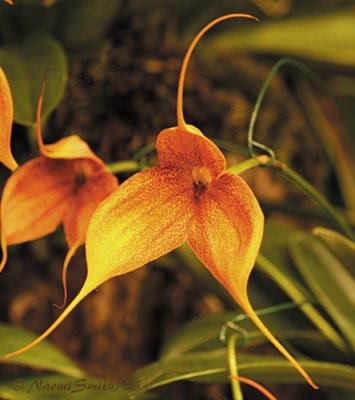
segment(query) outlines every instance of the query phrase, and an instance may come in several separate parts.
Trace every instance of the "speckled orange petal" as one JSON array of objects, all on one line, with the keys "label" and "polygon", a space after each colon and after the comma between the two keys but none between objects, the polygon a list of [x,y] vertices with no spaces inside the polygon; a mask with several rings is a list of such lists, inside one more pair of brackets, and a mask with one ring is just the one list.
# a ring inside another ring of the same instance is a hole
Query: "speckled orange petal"
[{"label": "speckled orange petal", "polygon": [[80,245],[84,243],[87,230],[92,215],[101,202],[114,192],[118,185],[117,178],[110,173],[105,168],[98,166],[90,160],[85,159],[75,161],[75,169],[78,171],[83,170],[83,181],[78,183],[77,187],[72,193],[71,198],[67,199],[67,207],[63,220],[65,235],[67,243],[71,248],[76,242]]},{"label": "speckled orange petal", "polygon": [[6,77],[1,67],[0,69],[0,161],[11,170],[15,170],[18,165],[13,156],[11,150],[11,140],[12,126],[14,114],[12,97],[9,85]]},{"label": "speckled orange petal", "polygon": [[216,181],[212,183],[210,187],[197,202],[195,217],[188,233],[188,241],[192,249],[214,276],[230,293],[255,324],[270,341],[294,366],[313,388],[317,388],[309,376],[294,358],[271,333],[256,314],[249,301],[247,293],[247,284],[259,250],[263,234],[263,214],[254,195],[248,186],[240,177],[225,173]]},{"label": "speckled orange petal", "polygon": [[212,176],[216,177],[226,169],[226,161],[224,156],[217,146],[210,140],[206,137],[195,127],[191,125],[187,125],[188,131],[177,127],[163,130],[158,136],[156,145],[158,156],[160,166],[164,168],[179,168],[187,170],[190,175],[194,167],[206,166],[210,171]]},{"label": "speckled orange petal", "polygon": [[89,222],[94,212],[101,202],[109,196],[117,188],[118,184],[117,178],[103,168],[97,166],[89,160],[78,160],[76,162],[80,168],[87,169],[91,169],[86,182],[82,183],[67,201],[67,208],[65,213],[63,222],[66,240],[70,248],[63,264],[62,279],[64,294],[64,300],[61,309],[66,304],[67,296],[67,289],[66,278],[68,266],[71,259],[74,255],[78,247],[84,243]]},{"label": "speckled orange petal", "polygon": [[16,170],[7,181],[3,191],[1,203],[1,238],[3,253],[3,259],[0,266],[1,271],[5,264],[7,255],[6,246],[9,245],[33,240],[46,235],[54,231],[62,221],[67,199],[70,195],[71,186],[68,182],[67,176],[69,172],[67,164],[39,157],[28,162]]},{"label": "speckled orange petal", "polygon": [[175,171],[163,170],[157,166],[136,174],[123,183],[112,195],[102,202],[94,214],[89,225],[86,240],[86,252],[88,269],[87,278],[82,289],[51,327],[32,343],[24,348],[5,356],[9,357],[27,351],[48,336],[66,317],[83,298],[100,285],[111,278],[132,271],[178,247],[186,240],[188,226],[192,217],[193,212],[190,194],[186,196],[184,178]]},{"label": "speckled orange petal", "polygon": [[241,300],[238,296],[246,291],[248,279],[258,253],[263,234],[264,217],[256,198],[247,184],[240,177],[225,173],[213,182],[210,187],[196,202],[195,216],[189,230],[188,239],[190,246],[210,271],[231,293],[240,304]]}]

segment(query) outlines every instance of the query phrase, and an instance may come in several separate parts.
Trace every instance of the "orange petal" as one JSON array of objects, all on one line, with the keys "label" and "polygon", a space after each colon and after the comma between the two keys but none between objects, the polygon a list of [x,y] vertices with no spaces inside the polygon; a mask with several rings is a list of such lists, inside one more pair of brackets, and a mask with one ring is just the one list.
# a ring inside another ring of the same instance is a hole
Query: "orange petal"
[{"label": "orange petal", "polygon": [[178,128],[172,128],[163,130],[158,136],[156,145],[158,156],[160,166],[164,168],[180,168],[187,171],[190,176],[194,167],[206,166],[210,171],[212,176],[216,177],[224,171],[226,167],[226,161],[223,154],[213,142],[206,137],[195,127],[191,125],[187,125],[188,131]]},{"label": "orange petal", "polygon": [[1,238],[3,253],[3,259],[0,266],[0,272],[5,264],[7,255],[6,246],[12,244],[20,243],[36,239],[46,235],[54,231],[62,220],[67,199],[70,193],[70,187],[67,180],[68,169],[66,164],[55,161],[45,159],[40,157],[32,160],[23,165],[14,172],[7,181],[3,191],[1,205]]},{"label": "orange petal", "polygon": [[175,171],[163,170],[157,166],[136,174],[123,183],[112,195],[103,202],[95,212],[90,222],[86,239],[86,247],[88,270],[86,282],[78,295],[49,329],[45,332],[35,341],[24,348],[8,355],[8,357],[27,351],[48,336],[66,317],[80,301],[101,284],[113,277],[132,271],[178,247],[186,240],[188,226],[191,220],[193,212],[191,203],[188,196],[181,190],[183,178]]},{"label": "orange petal", "polygon": [[249,385],[250,386],[251,386],[258,390],[265,395],[268,399],[273,400],[277,400],[276,397],[271,394],[268,390],[258,383],[253,380],[249,378],[238,376],[234,376],[232,375],[228,378],[233,379],[234,379],[238,381]]},{"label": "orange petal", "polygon": [[0,67],[0,161],[11,170],[15,170],[18,165],[13,156],[11,150],[11,140],[12,126],[14,114],[12,97],[9,85],[3,70]]},{"label": "orange petal", "polygon": [[41,94],[38,102],[36,118],[36,127],[38,144],[41,154],[45,157],[55,159],[90,159],[96,161],[100,165],[104,165],[103,161],[94,154],[86,142],[82,140],[79,136],[73,135],[62,139],[52,144],[44,145],[41,130],[41,112],[46,84],[46,77],[45,77],[42,88]]},{"label": "orange petal", "polygon": [[69,160],[78,159],[90,159],[94,161],[98,164],[102,166],[104,165],[103,161],[95,155],[86,142],[76,135],[72,135],[59,140],[52,144],[44,145],[45,150],[41,152],[45,157],[53,159],[65,159]]},{"label": "orange petal", "polygon": [[220,178],[212,182],[211,186],[199,199],[196,204],[195,218],[189,229],[188,242],[197,255],[210,271],[235,297],[246,291],[248,279],[258,253],[263,234],[263,228],[264,220],[262,212],[256,199],[250,188],[240,177],[225,173]]},{"label": "orange petal", "polygon": [[64,216],[64,229],[67,242],[70,247],[77,243],[80,245],[84,243],[88,225],[93,213],[102,201],[115,191],[118,185],[117,178],[110,173],[104,168],[91,161],[92,160],[78,160],[74,161],[74,174],[84,174],[76,176],[84,180],[77,186],[68,202],[68,206]]},{"label": "orange petal", "polygon": [[256,199],[249,187],[240,177],[225,173],[216,181],[212,183],[209,189],[200,197],[196,206],[196,212],[194,221],[189,230],[188,241],[192,249],[214,276],[218,280],[224,285],[241,307],[255,324],[278,350],[288,359],[313,388],[317,388],[309,376],[294,358],[279,342],[266,327],[256,314],[251,305],[247,293],[247,284],[261,243],[263,232],[263,215]]},{"label": "orange petal", "polygon": [[185,241],[187,234],[187,228],[193,213],[191,202],[182,189],[185,177],[174,170],[165,170],[158,167],[154,167],[136,174],[122,184],[115,193],[102,203],[94,214],[89,226],[86,245],[88,268],[88,279],[97,283],[98,285],[110,278],[132,271],[178,247]]}]

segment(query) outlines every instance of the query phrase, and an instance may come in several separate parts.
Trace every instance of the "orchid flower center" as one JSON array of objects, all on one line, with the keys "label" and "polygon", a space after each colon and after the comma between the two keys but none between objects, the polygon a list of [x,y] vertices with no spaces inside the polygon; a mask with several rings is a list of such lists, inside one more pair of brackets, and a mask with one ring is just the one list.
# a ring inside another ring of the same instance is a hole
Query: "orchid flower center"
[{"label": "orchid flower center", "polygon": [[212,176],[208,168],[204,166],[200,167],[195,167],[192,169],[192,173],[194,192],[194,197],[197,199],[207,190],[210,185],[212,181]]},{"label": "orchid flower center", "polygon": [[91,173],[91,168],[90,164],[84,161],[81,160],[74,163],[74,192],[78,191],[87,181]]}]

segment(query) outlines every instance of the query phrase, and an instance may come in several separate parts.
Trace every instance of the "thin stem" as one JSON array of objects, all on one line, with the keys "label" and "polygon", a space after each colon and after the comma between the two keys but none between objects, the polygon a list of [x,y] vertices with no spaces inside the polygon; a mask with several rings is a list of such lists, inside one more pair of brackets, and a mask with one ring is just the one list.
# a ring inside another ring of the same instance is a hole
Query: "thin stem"
[{"label": "thin stem", "polygon": [[[237,377],[238,375],[237,361],[236,350],[236,343],[238,338],[238,334],[233,334],[229,337],[228,342],[228,362],[230,375],[233,376]],[[232,389],[233,397],[234,400],[243,400],[243,397],[239,381],[236,379],[232,379],[230,380]]]},{"label": "thin stem", "polygon": [[215,25],[225,20],[235,18],[244,18],[253,19],[259,21],[256,17],[250,15],[244,14],[227,14],[216,19],[211,22],[201,29],[199,33],[195,37],[191,43],[188,49],[184,58],[180,74],[178,86],[177,103],[177,117],[178,127],[181,129],[187,130],[187,128],[183,113],[183,96],[184,82],[186,74],[187,67],[192,53],[198,42],[205,33]]},{"label": "thin stem", "polygon": [[349,349],[342,337],[337,332],[309,301],[309,300],[301,288],[290,279],[268,259],[263,254],[259,253],[256,263],[257,267],[265,273],[294,301],[298,303],[302,303],[304,304],[300,307],[303,312],[316,327],[344,354],[348,354]]},{"label": "thin stem", "polygon": [[257,157],[251,158],[239,163],[231,167],[226,171],[235,175],[239,175],[244,172],[250,169],[258,166],[267,164],[270,160],[268,156],[263,155]]},{"label": "thin stem", "polygon": [[121,161],[110,164],[106,164],[106,168],[113,174],[115,174],[125,172],[129,172],[140,171],[141,167],[138,162],[129,160],[125,161]]},{"label": "thin stem", "polygon": [[343,108],[339,102],[327,87],[323,80],[321,78],[305,65],[299,61],[293,58],[285,57],[276,62],[269,73],[268,77],[266,78],[258,95],[252,114],[248,130],[248,148],[249,154],[252,158],[254,155],[253,146],[261,148],[265,146],[255,141],[254,141],[253,137],[256,120],[259,111],[267,90],[273,78],[280,68],[285,65],[288,64],[293,66],[300,70],[306,77],[321,89],[329,96],[330,96],[337,106],[341,111],[347,122],[348,126],[351,125],[353,127],[352,121],[345,112]]},{"label": "thin stem", "polygon": [[150,153],[156,150],[156,144],[155,142],[147,145],[142,148],[133,155],[133,159],[138,161]]},{"label": "thin stem", "polygon": [[310,184],[296,172],[279,161],[275,161],[272,166],[273,168],[291,183],[296,186],[314,202],[328,217],[335,225],[340,230],[347,236],[351,239],[355,241],[355,236],[354,232],[352,228],[342,215],[338,213],[328,200],[318,191]]}]

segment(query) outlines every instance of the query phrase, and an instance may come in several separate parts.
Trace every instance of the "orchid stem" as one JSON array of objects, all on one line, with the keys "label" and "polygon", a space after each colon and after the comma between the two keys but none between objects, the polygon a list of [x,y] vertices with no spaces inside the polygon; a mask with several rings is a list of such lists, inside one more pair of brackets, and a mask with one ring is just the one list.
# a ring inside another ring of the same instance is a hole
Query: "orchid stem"
[{"label": "orchid stem", "polygon": [[141,167],[138,162],[129,160],[125,161],[121,161],[106,165],[107,169],[113,174],[115,174],[125,172],[129,172],[140,171]]},{"label": "orchid stem", "polygon": [[[238,334],[233,334],[229,337],[228,342],[228,363],[229,367],[230,375],[233,376],[237,377],[238,375],[237,361],[236,350],[236,343],[238,338]],[[234,400],[243,400],[243,397],[239,381],[236,379],[231,379],[231,385],[232,389],[233,397]]]},{"label": "orchid stem", "polygon": [[234,166],[230,167],[227,171],[235,175],[239,175],[244,172],[250,169],[258,166],[267,164],[270,160],[268,156],[262,155],[260,156],[251,158],[239,163]]},{"label": "orchid stem", "polygon": [[352,240],[355,240],[355,235],[353,229],[343,216],[337,212],[331,204],[325,197],[303,178],[297,173],[283,163],[276,160],[273,164],[272,167],[286,179],[294,185],[296,186],[306,195],[323,211],[339,230]]},{"label": "orchid stem", "polygon": [[267,258],[263,254],[259,253],[256,262],[257,267],[269,276],[294,302],[303,304],[300,308],[309,319],[323,334],[331,342],[344,354],[348,354],[349,350],[348,347],[343,339],[338,333],[327,321],[309,301],[306,294],[303,293],[302,288],[299,288],[297,284],[288,278],[286,274],[285,274]]}]

